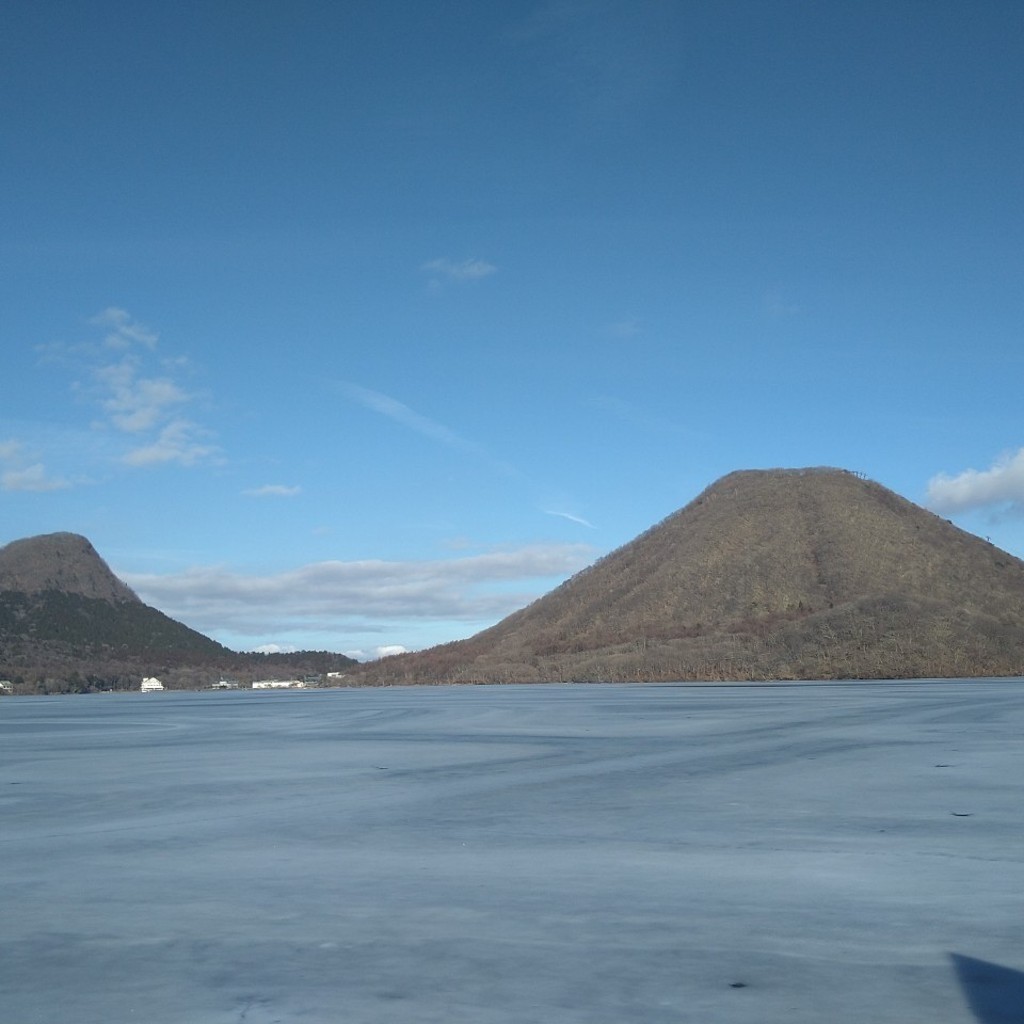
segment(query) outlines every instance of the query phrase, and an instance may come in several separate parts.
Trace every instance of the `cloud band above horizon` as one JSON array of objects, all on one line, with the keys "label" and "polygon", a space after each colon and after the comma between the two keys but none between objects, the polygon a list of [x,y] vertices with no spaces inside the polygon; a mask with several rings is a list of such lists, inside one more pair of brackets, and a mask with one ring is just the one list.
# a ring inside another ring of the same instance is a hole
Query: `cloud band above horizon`
[{"label": "cloud band above horizon", "polygon": [[171,574],[117,573],[145,602],[207,635],[251,638],[253,646],[284,640],[301,634],[322,636],[329,649],[347,649],[354,646],[347,638],[351,632],[387,634],[393,642],[412,647],[398,634],[407,620],[468,623],[493,622],[527,604],[552,583],[587,566],[595,551],[585,544],[535,544],[516,549],[493,551],[460,558],[417,561],[325,561],[270,575],[242,574],[221,566],[202,566]]}]

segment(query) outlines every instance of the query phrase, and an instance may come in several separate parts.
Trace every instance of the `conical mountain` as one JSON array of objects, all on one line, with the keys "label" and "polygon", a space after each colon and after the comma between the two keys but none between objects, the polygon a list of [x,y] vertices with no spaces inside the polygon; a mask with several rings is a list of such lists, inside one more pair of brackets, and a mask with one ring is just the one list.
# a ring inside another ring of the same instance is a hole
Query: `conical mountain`
[{"label": "conical mountain", "polygon": [[367,672],[370,680],[469,681],[768,679],[1014,675],[1024,673],[1024,563],[879,485],[847,471],[832,469],[740,471],[720,479],[684,508],[521,611],[468,640],[381,662]]}]

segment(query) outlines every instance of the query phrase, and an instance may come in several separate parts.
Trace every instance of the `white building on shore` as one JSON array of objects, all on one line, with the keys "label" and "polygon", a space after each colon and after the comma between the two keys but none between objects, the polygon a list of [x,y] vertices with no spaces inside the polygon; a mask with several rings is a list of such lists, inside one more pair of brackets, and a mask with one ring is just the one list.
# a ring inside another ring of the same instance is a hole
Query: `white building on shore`
[{"label": "white building on shore", "polygon": [[154,692],[163,691],[164,687],[160,680],[154,677],[148,677],[143,679],[139,690],[144,693],[149,692]]}]

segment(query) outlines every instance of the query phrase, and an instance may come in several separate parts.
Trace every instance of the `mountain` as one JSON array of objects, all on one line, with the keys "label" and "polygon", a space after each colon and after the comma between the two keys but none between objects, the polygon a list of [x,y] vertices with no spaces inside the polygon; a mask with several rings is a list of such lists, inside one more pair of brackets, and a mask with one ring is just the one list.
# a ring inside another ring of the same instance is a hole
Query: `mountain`
[{"label": "mountain", "polygon": [[48,692],[101,688],[137,688],[140,676],[158,673],[173,685],[194,689],[213,682],[223,673],[246,679],[280,673],[288,676],[347,669],[356,664],[353,659],[326,651],[267,656],[234,652],[142,602],[126,584],[117,578],[85,537],[71,533],[56,533],[14,541],[0,549],[0,678],[15,680],[21,692],[32,689]]},{"label": "mountain", "polygon": [[113,603],[139,600],[132,590],[113,573],[85,537],[72,533],[61,532],[14,541],[0,549],[0,591],[12,591],[30,594],[55,591]]},{"label": "mountain", "polygon": [[842,469],[737,471],[716,482],[685,507],[527,607],[468,640],[381,661],[364,669],[367,682],[614,680],[730,680],[1008,675],[1024,674],[1024,563],[877,484]]},{"label": "mountain", "polygon": [[180,666],[215,661],[230,653],[216,642],[144,604],[125,583],[117,578],[85,537],[71,533],[54,533],[11,542],[0,550],[0,674],[21,679],[28,676],[61,678],[86,674],[130,676],[144,666]]}]

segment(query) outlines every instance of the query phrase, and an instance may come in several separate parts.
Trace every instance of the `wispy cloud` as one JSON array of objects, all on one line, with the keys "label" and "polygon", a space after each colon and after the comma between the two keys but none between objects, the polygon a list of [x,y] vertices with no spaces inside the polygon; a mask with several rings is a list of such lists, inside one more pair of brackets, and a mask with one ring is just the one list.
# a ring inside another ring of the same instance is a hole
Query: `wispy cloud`
[{"label": "wispy cloud", "polygon": [[203,441],[206,431],[192,421],[177,418],[163,426],[154,440],[126,451],[120,461],[125,465],[138,468],[171,463],[186,467],[221,461],[221,450],[216,446]]},{"label": "wispy cloud", "polygon": [[331,634],[342,639],[347,630],[398,632],[399,623],[410,620],[442,622],[496,620],[536,598],[539,581],[563,578],[592,561],[594,550],[583,544],[541,544],[450,559],[402,562],[377,560],[320,562],[272,575],[248,575],[217,566],[198,567],[170,575],[118,573],[146,602],[208,634],[228,633],[267,640],[291,632]]},{"label": "wispy cloud", "polygon": [[8,491],[39,492],[45,492],[65,489],[71,486],[70,482],[62,478],[50,476],[42,463],[37,463],[21,468],[4,470],[0,475],[0,490]]},{"label": "wispy cloud", "polygon": [[452,447],[479,452],[480,447],[465,439],[449,428],[417,412],[405,404],[389,395],[347,382],[338,385],[346,396],[357,403],[431,439]]},{"label": "wispy cloud", "polygon": [[498,268],[493,264],[481,259],[468,259],[461,261],[453,261],[447,258],[437,258],[422,264],[420,270],[432,276],[431,281],[439,285],[442,281],[459,284],[476,281],[496,273]]},{"label": "wispy cloud", "polygon": [[299,485],[292,486],[277,484],[268,484],[259,487],[243,490],[242,495],[250,497],[291,497],[300,494],[302,489]]},{"label": "wispy cloud", "polygon": [[170,377],[144,377],[137,359],[127,356],[117,363],[97,368],[94,374],[95,380],[110,394],[99,403],[114,427],[125,433],[140,433],[151,429],[167,416],[171,407],[189,402],[190,398]]},{"label": "wispy cloud", "polygon": [[576,524],[592,529],[597,529],[594,525],[584,518],[575,514],[569,512],[550,509],[545,509],[544,512],[548,515],[565,519]]},{"label": "wispy cloud", "polygon": [[927,491],[927,504],[936,511],[951,514],[984,508],[1008,510],[1015,514],[1024,514],[1024,447],[1013,453],[1008,453],[1000,458],[987,470],[968,469],[954,476],[939,473],[929,481]]},{"label": "wispy cloud", "polygon": [[89,323],[107,329],[104,339],[105,346],[112,349],[125,350],[138,344],[155,351],[159,338],[158,334],[132,318],[124,309],[109,307],[90,319]]},{"label": "wispy cloud", "polygon": [[41,461],[33,461],[23,442],[11,439],[0,442],[0,490],[11,492],[44,492],[65,489],[71,486],[70,481],[58,476],[51,475]]},{"label": "wispy cloud", "polygon": [[200,397],[185,386],[184,376],[191,370],[186,358],[161,354],[159,334],[118,307],[109,307],[89,320],[90,326],[102,329],[102,339],[73,344],[55,343],[38,347],[43,359],[76,373],[71,390],[84,402],[91,404],[98,414],[92,424],[94,431],[105,432],[109,438],[121,437],[120,452],[112,457],[119,463],[136,469],[170,463],[185,467],[221,462],[223,455],[212,439],[213,434],[190,414]]},{"label": "wispy cloud", "polygon": [[421,414],[392,396],[349,382],[339,382],[337,386],[344,395],[354,402],[438,443],[473,455],[502,476],[521,479],[523,475],[515,466],[494,457],[480,444],[465,438],[447,426]]}]

